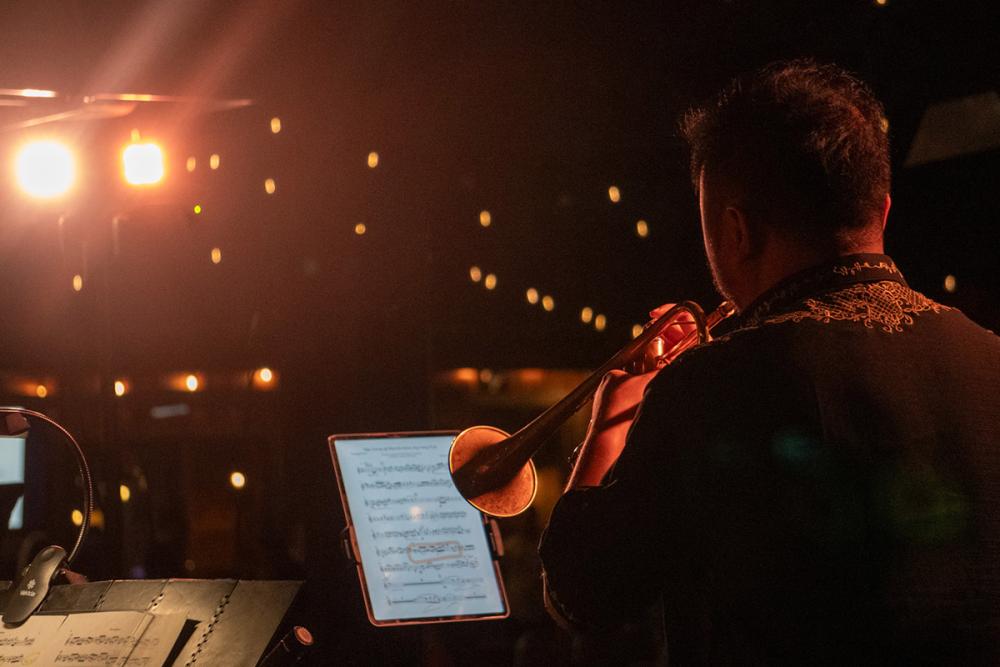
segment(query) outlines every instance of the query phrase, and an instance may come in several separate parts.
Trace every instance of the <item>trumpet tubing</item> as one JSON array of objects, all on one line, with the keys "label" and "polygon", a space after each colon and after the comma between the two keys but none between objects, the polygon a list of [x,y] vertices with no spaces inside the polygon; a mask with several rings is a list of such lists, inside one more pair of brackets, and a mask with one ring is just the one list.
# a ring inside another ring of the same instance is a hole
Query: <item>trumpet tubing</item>
[{"label": "trumpet tubing", "polygon": [[[632,372],[646,372],[669,364],[687,349],[710,340],[710,330],[734,313],[736,307],[727,300],[707,316],[696,303],[686,301],[672,307],[562,399],[513,435],[491,426],[475,426],[462,431],[453,441],[449,454],[449,466],[455,486],[467,501],[482,512],[495,517],[510,517],[524,512],[533,501],[537,487],[537,476],[531,458],[564,422],[592,398],[605,374],[614,369],[628,368]],[[672,345],[668,345],[663,334],[669,327],[679,325],[684,314],[689,315],[695,328]],[[650,345],[656,349],[650,354],[646,353]]]}]

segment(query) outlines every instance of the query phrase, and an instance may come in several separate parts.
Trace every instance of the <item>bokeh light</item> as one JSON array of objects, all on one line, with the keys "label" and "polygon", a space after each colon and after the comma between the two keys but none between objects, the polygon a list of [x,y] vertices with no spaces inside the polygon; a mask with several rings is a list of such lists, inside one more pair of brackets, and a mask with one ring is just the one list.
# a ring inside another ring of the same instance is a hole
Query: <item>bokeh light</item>
[{"label": "bokeh light", "polygon": [[244,473],[240,471],[232,471],[229,477],[229,482],[231,486],[235,489],[239,490],[244,488],[246,484],[246,477]]},{"label": "bokeh light", "polygon": [[75,163],[71,151],[63,144],[53,141],[36,141],[28,144],[21,149],[16,158],[15,167],[18,184],[30,196],[44,199],[58,197],[68,192],[75,181]]},{"label": "bokeh light", "polygon": [[492,290],[496,287],[497,283],[497,276],[491,273],[486,275],[483,282],[486,289],[488,290]]},{"label": "bokeh light", "polygon": [[367,166],[373,169],[377,167],[379,163],[379,153],[373,151],[368,154],[367,161]]},{"label": "bokeh light", "polygon": [[164,158],[162,150],[159,146],[153,143],[134,143],[125,147],[122,154],[122,161],[125,181],[137,186],[157,184],[164,178]]},{"label": "bokeh light", "polygon": [[620,202],[621,196],[620,189],[616,186],[613,185],[608,188],[608,195],[609,199],[612,203],[616,203]]},{"label": "bokeh light", "polygon": [[528,303],[533,305],[538,303],[540,298],[538,290],[534,288],[528,288],[525,293]]},{"label": "bokeh light", "polygon": [[482,273],[481,269],[477,266],[472,266],[469,271],[470,279],[474,282],[479,282],[482,278]]}]

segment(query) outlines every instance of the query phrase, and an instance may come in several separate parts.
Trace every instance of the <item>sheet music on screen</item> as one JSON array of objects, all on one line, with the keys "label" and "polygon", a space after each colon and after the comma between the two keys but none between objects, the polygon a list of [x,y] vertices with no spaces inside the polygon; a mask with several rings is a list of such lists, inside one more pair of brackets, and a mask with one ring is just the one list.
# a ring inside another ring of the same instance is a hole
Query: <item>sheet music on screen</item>
[{"label": "sheet music on screen", "polygon": [[334,445],[363,566],[373,617],[379,621],[475,615],[503,614],[505,609],[480,513],[463,499],[452,483],[447,462],[452,435],[424,435],[392,438],[335,439]]}]

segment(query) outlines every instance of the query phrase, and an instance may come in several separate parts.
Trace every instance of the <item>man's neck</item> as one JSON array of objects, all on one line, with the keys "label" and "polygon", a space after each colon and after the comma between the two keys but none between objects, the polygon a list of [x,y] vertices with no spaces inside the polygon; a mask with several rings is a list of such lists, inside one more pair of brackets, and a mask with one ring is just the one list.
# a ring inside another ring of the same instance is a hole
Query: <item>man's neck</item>
[{"label": "man's neck", "polygon": [[764,293],[788,277],[805,270],[846,255],[863,253],[880,254],[884,253],[882,241],[832,248],[825,251],[804,250],[797,247],[783,247],[776,245],[769,245],[755,262],[748,269],[746,274],[748,279],[741,291],[733,296],[739,310],[742,311]]}]

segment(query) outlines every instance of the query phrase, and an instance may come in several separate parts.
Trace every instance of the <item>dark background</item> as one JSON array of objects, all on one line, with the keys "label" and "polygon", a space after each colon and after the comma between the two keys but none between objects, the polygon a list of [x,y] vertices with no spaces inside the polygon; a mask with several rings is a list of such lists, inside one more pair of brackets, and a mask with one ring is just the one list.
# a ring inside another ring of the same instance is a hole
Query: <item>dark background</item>
[{"label": "dark background", "polygon": [[[1,377],[6,401],[47,411],[79,434],[95,465],[106,523],[87,544],[79,568],[95,577],[149,576],[306,578],[299,615],[316,631],[325,654],[362,664],[378,659],[413,664],[512,663],[516,656],[565,655],[569,645],[546,620],[538,599],[533,543],[544,512],[503,525],[514,555],[503,564],[516,606],[509,622],[378,631],[366,625],[356,579],[336,544],[342,518],[324,439],[331,433],[463,427],[484,419],[512,429],[538,409],[530,397],[509,395],[486,374],[470,395],[452,391],[447,370],[593,368],[616,350],[659,303],[689,298],[714,306],[677,117],[737,74],[775,59],[806,55],[837,61],[868,80],[886,105],[895,167],[887,248],[915,287],[993,329],[1000,325],[998,152],[994,149],[912,168],[902,167],[924,111],[931,103],[997,90],[996,10],[991,2],[796,2],[723,0],[623,4],[272,2],[91,2],[51,0],[0,6],[0,87],[52,89],[78,98],[34,101],[29,108],[0,107],[0,198]],[[16,146],[43,133],[76,146],[80,176],[73,194],[57,203],[31,202],[16,189],[10,167]],[[126,118],[49,124],[30,131],[9,129],[17,121],[77,107],[80,95],[127,92],[254,99],[252,107],[207,115],[183,104],[141,105]],[[133,128],[164,145],[169,169],[163,185],[145,192],[128,191],[114,162]],[[71,533],[64,487],[35,526],[54,537]],[[275,391],[255,392],[245,375],[264,364],[278,373]],[[188,395],[163,384],[177,373],[200,372],[203,391]],[[585,305],[608,317],[605,332],[579,321]],[[526,301],[529,286],[555,298],[552,313]],[[469,279],[472,265],[498,277],[494,291]],[[154,420],[151,407],[181,404],[189,414]],[[233,469],[247,472],[247,488],[234,492],[226,480]],[[128,378],[130,393],[118,400],[110,391],[114,378]],[[115,496],[120,483],[136,490],[126,505]],[[648,239],[634,233],[639,219],[648,221]],[[211,152],[222,156],[219,170],[206,168]],[[957,279],[954,294],[942,288],[948,274]],[[621,188],[621,202],[609,201],[609,186]],[[44,400],[32,391],[38,382],[50,388]],[[264,193],[264,179],[276,179],[276,193]],[[491,226],[479,225],[480,210],[491,212]],[[223,252],[220,265],[209,261],[213,246]],[[270,132],[270,118],[281,118],[281,133]],[[378,151],[378,167],[366,166],[370,151]]]}]

